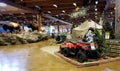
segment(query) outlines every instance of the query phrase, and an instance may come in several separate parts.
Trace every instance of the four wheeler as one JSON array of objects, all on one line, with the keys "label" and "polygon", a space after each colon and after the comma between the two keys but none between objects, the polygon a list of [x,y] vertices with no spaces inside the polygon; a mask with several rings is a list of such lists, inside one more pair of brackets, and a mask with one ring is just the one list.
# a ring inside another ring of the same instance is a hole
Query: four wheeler
[{"label": "four wheeler", "polygon": [[98,52],[98,48],[99,49],[97,44],[95,43],[80,42],[78,41],[66,41],[60,46],[60,50],[61,54],[62,54],[67,57],[74,56],[72,57],[76,57],[77,61],[82,62],[86,61],[88,58],[95,58],[95,59],[100,57],[100,53]]},{"label": "four wheeler", "polygon": [[57,43],[61,43],[65,41],[66,40],[66,36],[64,35],[57,35],[56,40]]}]

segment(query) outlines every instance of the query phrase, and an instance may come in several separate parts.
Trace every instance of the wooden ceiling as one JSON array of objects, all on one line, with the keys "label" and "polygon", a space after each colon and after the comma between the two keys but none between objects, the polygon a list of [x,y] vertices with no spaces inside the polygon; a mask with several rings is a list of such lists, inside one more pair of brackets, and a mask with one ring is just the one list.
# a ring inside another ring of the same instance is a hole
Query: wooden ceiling
[{"label": "wooden ceiling", "polygon": [[0,13],[3,14],[12,14],[21,13],[19,12],[24,13],[31,13],[29,11],[18,8],[10,5],[6,5],[5,7],[0,7]]},{"label": "wooden ceiling", "polygon": [[[11,2],[22,6],[25,7],[29,8],[33,10],[38,11],[41,13],[41,12],[47,14],[51,15],[52,16],[63,20],[71,23],[76,23],[83,22],[85,19],[90,18],[94,20],[96,15],[97,16],[98,16],[104,12],[110,12],[114,11],[115,4],[109,4],[109,5],[105,10],[105,8],[107,4],[107,2],[106,2],[107,0],[9,0],[7,1],[11,1]],[[70,17],[70,13],[72,13],[72,11],[77,7],[81,7],[79,8],[84,7],[89,7],[89,9],[87,11],[87,15],[82,17],[80,17],[76,19],[71,19]],[[98,1],[98,4],[95,4],[96,1]],[[76,3],[76,6],[73,5],[73,3]],[[97,10],[96,12],[95,10],[95,6],[97,9]],[[56,7],[52,5],[57,5],[57,7]],[[65,12],[62,11],[64,10]],[[96,13],[97,12],[97,15]]]},{"label": "wooden ceiling", "polygon": [[[82,0],[81,1],[79,0],[17,0],[14,2],[25,6],[33,9],[38,9],[43,12],[46,13],[48,13],[48,11],[51,11],[51,15],[58,15],[64,12],[62,12],[62,10],[66,10],[64,11],[68,14],[72,12],[72,9],[73,11],[76,7],[72,4],[74,3],[78,4],[76,5],[80,7],[82,6]],[[57,8],[52,5],[56,4],[58,7]]]}]

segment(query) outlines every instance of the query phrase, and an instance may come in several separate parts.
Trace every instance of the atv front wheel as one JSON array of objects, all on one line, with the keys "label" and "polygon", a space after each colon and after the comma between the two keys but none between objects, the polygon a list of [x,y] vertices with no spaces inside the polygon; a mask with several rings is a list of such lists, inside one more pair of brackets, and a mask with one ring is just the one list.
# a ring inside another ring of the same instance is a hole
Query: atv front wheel
[{"label": "atv front wheel", "polygon": [[70,50],[68,48],[64,48],[63,50],[62,48],[62,54],[67,57],[71,56],[70,55]]},{"label": "atv front wheel", "polygon": [[76,57],[77,59],[77,61],[82,62],[86,61],[87,59],[86,54],[85,56],[85,52],[84,54],[81,50],[77,53]]}]

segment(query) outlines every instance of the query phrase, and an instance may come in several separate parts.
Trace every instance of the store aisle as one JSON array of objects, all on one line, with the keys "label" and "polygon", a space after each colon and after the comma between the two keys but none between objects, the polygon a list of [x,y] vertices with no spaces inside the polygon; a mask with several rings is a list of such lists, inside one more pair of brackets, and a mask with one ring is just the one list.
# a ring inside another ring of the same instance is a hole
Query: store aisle
[{"label": "store aisle", "polygon": [[[88,67],[84,68],[78,68],[75,66],[54,55],[53,53],[54,49],[55,51],[58,50],[58,46],[49,46],[49,42],[47,41],[43,41],[43,42],[28,44],[23,45],[7,46],[0,46],[0,71],[120,71],[120,61],[109,63],[108,64],[104,64],[97,66]],[[49,52],[53,51],[52,52],[52,53]]]}]

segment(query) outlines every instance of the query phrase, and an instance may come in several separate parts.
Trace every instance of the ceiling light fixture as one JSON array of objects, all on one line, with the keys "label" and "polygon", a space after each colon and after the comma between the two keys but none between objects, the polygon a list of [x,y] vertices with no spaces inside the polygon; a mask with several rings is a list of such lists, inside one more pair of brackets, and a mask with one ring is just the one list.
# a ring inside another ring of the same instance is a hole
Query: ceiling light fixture
[{"label": "ceiling light fixture", "polygon": [[51,11],[48,11],[48,13],[51,13]]},{"label": "ceiling light fixture", "polygon": [[58,6],[55,4],[52,5],[57,8]]},{"label": "ceiling light fixture", "polygon": [[95,4],[98,4],[98,1],[95,1]]},{"label": "ceiling light fixture", "polygon": [[41,9],[38,5],[35,5],[36,8]]},{"label": "ceiling light fixture", "polygon": [[24,14],[26,13],[22,13],[20,14]]},{"label": "ceiling light fixture", "polygon": [[58,15],[55,16],[58,17]]},{"label": "ceiling light fixture", "polygon": [[2,2],[0,2],[0,7],[4,7],[8,5],[7,4]]},{"label": "ceiling light fixture", "polygon": [[116,7],[113,9],[116,10]]},{"label": "ceiling light fixture", "polygon": [[65,10],[62,10],[63,13],[65,13]]},{"label": "ceiling light fixture", "polygon": [[112,14],[113,14],[113,12],[109,12]]},{"label": "ceiling light fixture", "polygon": [[95,12],[95,16],[96,15],[99,13]]},{"label": "ceiling light fixture", "polygon": [[96,11],[99,9],[95,8],[95,12]]},{"label": "ceiling light fixture", "polygon": [[97,16],[94,17],[97,18]]},{"label": "ceiling light fixture", "polygon": [[34,15],[32,15],[32,17],[37,17]]},{"label": "ceiling light fixture", "polygon": [[72,4],[75,6],[77,6],[77,4],[75,3]]}]

